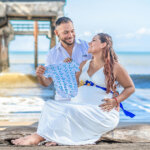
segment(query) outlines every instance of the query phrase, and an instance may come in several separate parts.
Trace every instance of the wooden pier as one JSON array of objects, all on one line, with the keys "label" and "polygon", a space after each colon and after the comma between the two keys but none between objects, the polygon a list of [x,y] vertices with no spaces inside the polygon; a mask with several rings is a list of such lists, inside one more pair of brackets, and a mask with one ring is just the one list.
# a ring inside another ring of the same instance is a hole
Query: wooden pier
[{"label": "wooden pier", "polygon": [[[9,66],[9,48],[8,50],[9,42],[14,39],[14,35],[34,35],[35,41],[35,58],[34,63],[35,61],[35,67],[37,67],[38,63],[38,42],[37,44],[38,35],[46,35],[50,40],[50,47],[53,47],[56,43],[56,38],[54,32],[56,18],[63,16],[63,9],[65,4],[65,0],[42,0],[44,1],[36,0],[0,0],[0,72],[8,68]],[[35,21],[35,25],[25,24],[10,24],[10,20],[31,20]],[[41,20],[45,21],[49,21],[49,24],[38,24],[38,21],[42,21]]]}]

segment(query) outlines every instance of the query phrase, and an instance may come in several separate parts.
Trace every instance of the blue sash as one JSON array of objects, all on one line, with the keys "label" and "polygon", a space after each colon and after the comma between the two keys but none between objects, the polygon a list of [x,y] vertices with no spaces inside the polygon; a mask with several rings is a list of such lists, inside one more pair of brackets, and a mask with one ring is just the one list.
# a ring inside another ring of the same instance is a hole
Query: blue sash
[{"label": "blue sash", "polygon": [[[126,116],[128,116],[132,118],[135,117],[135,114],[132,113],[124,109],[123,105],[121,104],[123,103],[120,103],[120,107]],[[94,86],[103,90],[106,91],[106,88],[104,87],[99,86],[95,84],[91,81],[86,80],[84,85]],[[112,90],[110,93],[114,94],[113,93]]]}]

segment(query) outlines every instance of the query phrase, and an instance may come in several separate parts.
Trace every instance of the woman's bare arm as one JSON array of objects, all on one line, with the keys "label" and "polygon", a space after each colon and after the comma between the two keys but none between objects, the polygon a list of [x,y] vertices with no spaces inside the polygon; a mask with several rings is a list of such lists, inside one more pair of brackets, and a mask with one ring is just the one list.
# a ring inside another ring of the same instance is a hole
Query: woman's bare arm
[{"label": "woman's bare arm", "polygon": [[[118,110],[119,106],[118,104],[129,97],[135,90],[135,88],[132,80],[125,69],[118,63],[117,62],[114,66],[114,74],[116,79],[119,83],[124,89],[121,94],[116,97],[118,99],[113,98],[109,99],[111,98],[107,98],[103,100],[106,102],[100,105],[101,109],[105,111],[109,111],[113,109],[114,107],[118,107],[117,108],[118,111],[119,109]],[[116,101],[117,99],[117,103]]]},{"label": "woman's bare arm", "polygon": [[119,103],[128,98],[135,90],[134,84],[131,78],[125,69],[118,63],[117,62],[114,66],[114,72],[116,79],[118,82],[124,89],[116,98],[117,98],[118,102]]}]

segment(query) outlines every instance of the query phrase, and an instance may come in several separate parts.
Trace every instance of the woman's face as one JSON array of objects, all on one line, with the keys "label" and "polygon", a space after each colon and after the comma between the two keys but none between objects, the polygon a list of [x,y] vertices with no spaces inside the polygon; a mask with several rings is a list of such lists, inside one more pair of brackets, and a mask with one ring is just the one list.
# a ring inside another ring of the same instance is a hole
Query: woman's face
[{"label": "woman's face", "polygon": [[88,54],[89,53],[97,53],[101,51],[102,49],[103,48],[104,48],[103,44],[104,46],[104,43],[101,43],[101,42],[98,35],[97,35],[95,36],[94,36],[92,40],[89,44]]}]

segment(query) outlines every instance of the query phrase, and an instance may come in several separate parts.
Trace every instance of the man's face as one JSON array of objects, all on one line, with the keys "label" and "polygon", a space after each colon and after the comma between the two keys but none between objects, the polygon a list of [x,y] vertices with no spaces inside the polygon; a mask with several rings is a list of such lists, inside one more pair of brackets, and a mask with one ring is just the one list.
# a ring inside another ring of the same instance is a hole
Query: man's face
[{"label": "man's face", "polygon": [[57,27],[55,31],[55,33],[58,37],[61,42],[64,43],[69,46],[69,45],[73,45],[75,40],[75,35],[74,28],[72,22],[67,22],[69,23],[63,23],[58,26]]}]

